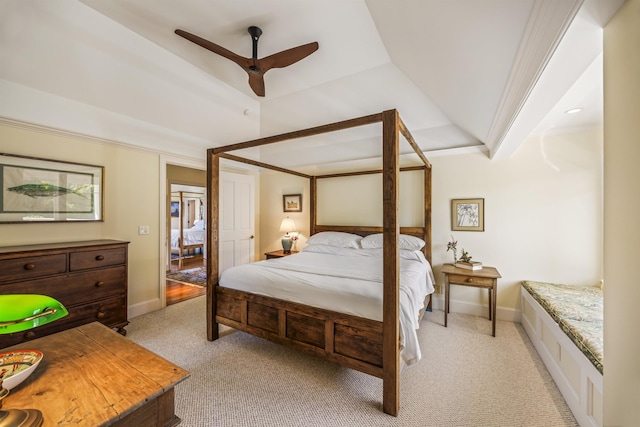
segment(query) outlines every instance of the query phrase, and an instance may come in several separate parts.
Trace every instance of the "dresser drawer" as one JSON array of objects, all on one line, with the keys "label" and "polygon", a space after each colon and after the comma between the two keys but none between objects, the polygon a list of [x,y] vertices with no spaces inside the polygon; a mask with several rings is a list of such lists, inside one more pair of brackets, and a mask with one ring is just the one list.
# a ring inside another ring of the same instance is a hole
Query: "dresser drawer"
[{"label": "dresser drawer", "polygon": [[99,302],[71,307],[66,307],[69,311],[68,315],[56,321],[40,327],[21,332],[17,332],[12,334],[0,335],[0,349],[55,333],[62,330],[71,328],[93,322],[99,322],[111,328],[120,328],[125,326],[129,323],[127,320],[127,312],[126,301],[123,296],[122,298],[113,298]]},{"label": "dresser drawer", "polygon": [[[81,319],[81,322],[72,326],[98,321],[110,327],[123,326],[127,324],[127,315],[126,298],[122,296],[96,302],[84,304],[79,306],[68,307],[70,314],[69,316],[75,320]],[[62,321],[66,318],[61,318]]]},{"label": "dresser drawer", "polygon": [[125,264],[126,258],[126,251],[124,247],[119,248],[113,248],[97,250],[77,252],[70,252],[70,271],[74,271],[90,269],[108,266]]},{"label": "dresser drawer", "polygon": [[11,346],[20,343],[49,335],[58,331],[73,328],[88,323],[98,321],[110,327],[123,327],[127,325],[126,302],[124,297],[120,298],[113,298],[99,302],[91,303],[79,306],[67,307],[69,314],[61,319],[43,326],[29,330],[5,335],[0,335],[0,348]]},{"label": "dresser drawer", "polygon": [[54,254],[47,255],[17,258],[0,260],[0,267],[1,277],[0,281],[7,282],[18,280],[27,280],[32,278],[63,273],[66,271],[66,262],[67,258],[66,254]]},{"label": "dresser drawer", "polygon": [[474,277],[463,275],[449,274],[449,283],[458,284],[462,284],[470,286],[487,287],[493,287],[493,279],[491,278],[474,276]]},{"label": "dresser drawer", "polygon": [[50,296],[58,300],[66,306],[78,304],[88,301],[103,299],[112,296],[123,294],[125,290],[122,285],[125,280],[126,269],[123,265],[94,271],[83,272],[33,280],[25,282],[18,282],[5,285],[0,288],[1,294],[42,294]]}]

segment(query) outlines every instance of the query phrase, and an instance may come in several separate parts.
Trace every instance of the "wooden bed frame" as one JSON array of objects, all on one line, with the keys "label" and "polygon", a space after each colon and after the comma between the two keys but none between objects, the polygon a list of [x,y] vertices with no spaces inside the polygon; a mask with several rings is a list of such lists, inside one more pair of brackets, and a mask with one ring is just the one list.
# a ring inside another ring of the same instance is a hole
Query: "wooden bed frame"
[{"label": "wooden bed frame", "polygon": [[[207,245],[209,252],[207,267],[207,339],[212,341],[218,338],[218,323],[309,353],[350,368],[381,378],[383,382],[383,411],[394,416],[398,415],[400,387],[399,383],[401,363],[399,353],[399,233],[421,237],[427,244],[423,252],[431,264],[431,166],[395,110],[388,110],[377,114],[227,146],[209,149],[207,155],[207,199],[211,205],[207,212]],[[310,179],[310,234],[325,231],[342,231],[360,234],[383,233],[383,321],[381,322],[218,286],[219,273],[219,245],[218,238],[220,157],[265,168],[304,177]],[[383,170],[312,176],[228,154],[227,152],[382,122]],[[383,227],[358,226],[329,226],[317,224],[317,179],[383,173]],[[399,227],[397,216],[399,205],[399,177],[400,171],[424,170],[424,227]],[[401,133],[419,157],[423,165],[406,168],[399,167],[399,147]]]}]

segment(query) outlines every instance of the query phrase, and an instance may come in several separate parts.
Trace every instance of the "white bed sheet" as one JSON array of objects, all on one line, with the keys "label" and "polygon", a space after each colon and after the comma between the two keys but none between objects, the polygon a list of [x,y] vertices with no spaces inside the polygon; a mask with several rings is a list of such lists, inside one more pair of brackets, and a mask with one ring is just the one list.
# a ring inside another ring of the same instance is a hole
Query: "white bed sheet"
[{"label": "white bed sheet", "polygon": [[[309,245],[296,255],[246,264],[227,269],[223,272],[219,281],[221,286],[295,302],[375,320],[382,321],[383,267],[381,249],[363,249],[341,248],[323,245]],[[435,280],[430,266],[421,251],[408,251],[402,250],[400,264],[400,323],[401,357],[408,366],[421,359],[416,331],[419,327],[419,312],[427,295],[433,293]]]},{"label": "white bed sheet", "polygon": [[[183,232],[184,235],[183,244],[184,245],[204,244],[205,238],[205,230],[195,229],[184,229]],[[172,229],[171,232],[171,246],[176,248],[179,247],[180,230]]]}]

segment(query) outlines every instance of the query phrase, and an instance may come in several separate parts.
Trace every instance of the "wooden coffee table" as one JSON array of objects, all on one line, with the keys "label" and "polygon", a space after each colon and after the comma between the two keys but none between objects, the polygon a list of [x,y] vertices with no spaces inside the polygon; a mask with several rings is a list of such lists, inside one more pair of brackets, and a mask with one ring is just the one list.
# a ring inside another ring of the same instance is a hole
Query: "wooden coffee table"
[{"label": "wooden coffee table", "polygon": [[29,378],[12,390],[3,401],[3,409],[39,409],[42,413],[45,426],[69,425],[88,426],[174,426],[181,422],[174,412],[174,386],[188,377],[188,372],[140,346],[98,322],[94,322],[1,350],[36,349],[43,352],[44,356],[40,364]]}]

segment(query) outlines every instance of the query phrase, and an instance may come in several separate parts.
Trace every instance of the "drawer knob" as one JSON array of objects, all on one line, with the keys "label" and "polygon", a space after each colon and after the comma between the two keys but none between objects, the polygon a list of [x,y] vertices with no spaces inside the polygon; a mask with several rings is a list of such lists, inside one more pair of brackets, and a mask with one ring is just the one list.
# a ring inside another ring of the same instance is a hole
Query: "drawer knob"
[{"label": "drawer knob", "polygon": [[95,287],[99,287],[98,288],[103,286],[104,284],[104,282],[103,281],[99,281],[95,283]]},{"label": "drawer knob", "polygon": [[27,331],[24,335],[24,338],[28,340],[33,339],[37,336],[36,335],[35,332],[31,331]]},{"label": "drawer knob", "polygon": [[473,283],[474,281],[474,279],[472,278],[468,278],[466,281],[469,283]]},{"label": "drawer knob", "polygon": [[100,261],[104,260],[104,255],[98,255],[94,258],[98,261]]},{"label": "drawer knob", "polygon": [[24,266],[25,271],[26,270],[34,270],[36,268],[36,264],[30,263],[26,264]]},{"label": "drawer knob", "polygon": [[106,314],[102,311],[98,311],[96,317],[98,318],[96,319],[101,319],[105,318]]}]

